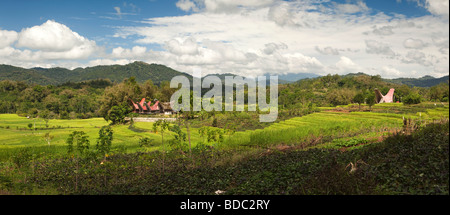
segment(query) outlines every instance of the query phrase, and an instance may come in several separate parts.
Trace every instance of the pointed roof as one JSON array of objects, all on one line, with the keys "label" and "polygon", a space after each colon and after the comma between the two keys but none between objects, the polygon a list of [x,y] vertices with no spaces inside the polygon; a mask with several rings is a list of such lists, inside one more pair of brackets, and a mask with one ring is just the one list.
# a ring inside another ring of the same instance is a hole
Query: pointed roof
[{"label": "pointed roof", "polygon": [[143,98],[140,103],[139,103],[143,110],[146,111],[150,110],[149,105],[144,101],[147,99]]},{"label": "pointed roof", "polygon": [[150,106],[151,111],[156,111],[160,110],[159,105],[159,101],[156,101],[154,105],[152,106]]}]

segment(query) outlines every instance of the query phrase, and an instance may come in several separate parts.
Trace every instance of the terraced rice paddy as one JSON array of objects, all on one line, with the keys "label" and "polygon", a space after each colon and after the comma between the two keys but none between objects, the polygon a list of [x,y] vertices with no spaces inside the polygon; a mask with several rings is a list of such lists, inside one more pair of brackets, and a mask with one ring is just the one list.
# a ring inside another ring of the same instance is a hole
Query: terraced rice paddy
[{"label": "terraced rice paddy", "polygon": [[[341,112],[326,110],[301,117],[297,117],[273,124],[263,129],[251,130],[237,132],[232,135],[225,135],[224,142],[219,145],[214,143],[216,147],[229,148],[264,147],[268,147],[280,145],[299,146],[303,148],[331,142],[335,139],[354,137],[370,133],[378,134],[401,129],[403,125],[403,118],[409,118],[420,120],[429,121],[448,117],[448,110],[448,106],[424,109],[409,113],[357,112]],[[92,148],[95,144],[98,132],[102,126],[107,125],[106,121],[100,118],[81,120],[50,120],[47,128],[44,121],[40,119],[29,119],[10,114],[1,114],[0,119],[0,160],[5,160],[19,149],[25,147],[31,147],[37,153],[59,154],[66,151],[66,140],[72,131],[83,131],[88,135]],[[126,125],[117,125],[113,127],[114,134],[113,149],[128,152],[135,152],[142,149],[139,145],[139,140],[144,137],[152,138],[152,145],[145,150],[158,150],[161,146],[161,136],[152,132],[152,122],[136,122],[133,127]],[[199,135],[199,128],[191,128],[191,140],[193,147],[205,139]],[[396,104],[381,104],[377,110],[381,109],[394,110],[403,107]],[[43,137],[47,132],[54,137],[49,146]],[[173,133],[168,131],[165,137],[169,140],[173,138]],[[27,128],[30,123],[36,126],[37,130]]]}]

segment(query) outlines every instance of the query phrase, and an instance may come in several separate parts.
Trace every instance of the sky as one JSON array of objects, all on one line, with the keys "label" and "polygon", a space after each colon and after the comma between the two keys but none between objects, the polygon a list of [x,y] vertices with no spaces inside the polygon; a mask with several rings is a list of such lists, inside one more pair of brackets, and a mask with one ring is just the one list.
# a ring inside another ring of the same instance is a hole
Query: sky
[{"label": "sky", "polygon": [[358,72],[390,78],[406,77],[417,78],[427,75],[441,77],[449,74],[449,0],[289,0],[140,0],[76,0],[1,0],[0,5],[0,63],[28,68],[39,67],[47,68],[54,67],[76,68],[118,64],[123,65],[137,61],[166,65],[181,72],[192,73],[201,70],[203,74],[231,73],[246,76],[256,76],[266,74],[313,73],[318,75],[354,73]]}]

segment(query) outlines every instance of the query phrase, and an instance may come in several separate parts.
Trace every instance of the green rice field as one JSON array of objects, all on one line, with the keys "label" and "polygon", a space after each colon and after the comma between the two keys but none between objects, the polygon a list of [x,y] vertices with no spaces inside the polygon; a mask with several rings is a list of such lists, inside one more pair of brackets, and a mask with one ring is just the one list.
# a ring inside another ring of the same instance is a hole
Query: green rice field
[{"label": "green rice field", "polygon": [[[325,109],[321,112],[315,113],[301,117],[292,118],[278,123],[274,123],[263,129],[240,131],[230,135],[225,135],[223,143],[215,146],[224,148],[267,147],[280,145],[301,146],[306,147],[314,145],[331,143],[334,139],[349,138],[371,133],[377,135],[401,129],[405,118],[427,121],[437,120],[441,118],[448,118],[449,114],[448,104],[443,106],[437,106],[430,104],[426,107],[412,107],[395,104],[380,104],[375,106],[374,112],[342,112]],[[89,137],[91,147],[95,146],[99,130],[108,123],[102,118],[71,120],[50,120],[47,127],[45,121],[41,119],[29,119],[13,114],[0,114],[0,160],[6,160],[19,149],[26,147],[31,148],[35,153],[56,154],[66,153],[66,140],[72,131],[84,131]],[[114,135],[113,150],[131,153],[142,149],[139,145],[139,140],[144,137],[152,138],[152,145],[145,150],[158,150],[161,146],[161,135],[152,132],[152,122],[136,122],[134,126],[126,125],[117,125],[113,126]],[[197,143],[204,141],[204,138],[199,135],[199,128],[191,128],[191,140],[193,148]],[[166,140],[173,139],[173,132],[166,131],[165,136]],[[49,145],[44,138],[47,132],[53,137]],[[27,126],[32,123],[32,130]]]}]

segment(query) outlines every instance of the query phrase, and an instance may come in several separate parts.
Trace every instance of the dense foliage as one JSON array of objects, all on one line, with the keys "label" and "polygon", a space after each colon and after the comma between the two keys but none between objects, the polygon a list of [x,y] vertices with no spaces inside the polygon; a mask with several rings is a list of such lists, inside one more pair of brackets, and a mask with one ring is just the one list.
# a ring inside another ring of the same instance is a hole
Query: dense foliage
[{"label": "dense foliage", "polygon": [[279,99],[281,108],[303,107],[311,103],[319,107],[328,106],[346,105],[353,103],[365,103],[369,104],[373,102],[375,89],[379,89],[384,96],[391,88],[395,88],[394,98],[394,102],[404,102],[404,98],[409,98],[410,95],[419,95],[425,100],[447,102],[449,97],[449,86],[448,82],[437,85],[430,88],[412,87],[406,85],[391,83],[384,80],[379,76],[372,76],[361,74],[355,75],[347,75],[343,76],[335,75],[329,75],[312,79],[304,79],[292,84],[281,85],[279,89],[280,95]]},{"label": "dense foliage", "polygon": [[[82,119],[93,117],[102,117],[113,123],[123,123],[124,117],[131,113],[131,100],[136,102],[143,98],[150,100],[157,99],[161,101],[169,101],[171,95],[177,90],[170,88],[169,81],[164,81],[155,86],[151,79],[140,83],[134,76],[115,84],[108,80],[98,79],[76,83],[71,81],[58,86],[50,85],[45,86],[7,80],[0,82],[0,113],[16,113],[23,116],[37,117],[45,119],[73,119],[77,118]],[[317,111],[317,107],[344,105],[354,103],[372,106],[375,102],[374,89],[378,88],[385,95],[391,88],[395,88],[394,101],[400,101],[406,104],[416,104],[422,101],[448,101],[449,95],[449,86],[447,82],[428,88],[411,88],[406,85],[399,85],[383,81],[379,76],[357,75],[348,75],[344,76],[334,75],[329,75],[312,79],[305,79],[292,84],[279,85],[279,116],[281,120],[295,116],[301,116]],[[203,115],[212,116],[213,123],[222,127],[234,121],[241,115],[249,119],[253,119],[250,112],[243,113],[233,112],[227,114],[223,113],[220,118],[214,117],[215,113],[202,113],[194,113],[203,119]],[[246,120],[244,126],[252,128],[265,127],[259,123]],[[199,125],[206,124],[200,121]]]},{"label": "dense foliage", "polygon": [[170,88],[169,82],[162,82],[159,87],[149,80],[141,84],[137,82],[133,76],[118,84],[114,84],[108,80],[101,79],[77,83],[66,83],[59,86],[49,85],[45,86],[20,82],[6,80],[0,82],[0,113],[15,113],[24,116],[37,117],[47,119],[73,119],[77,118],[82,119],[94,117],[102,117],[115,123],[120,123],[123,118],[121,115],[127,115],[131,110],[131,100],[138,102],[141,98],[156,99],[163,101],[168,101],[171,94],[176,90]]}]

